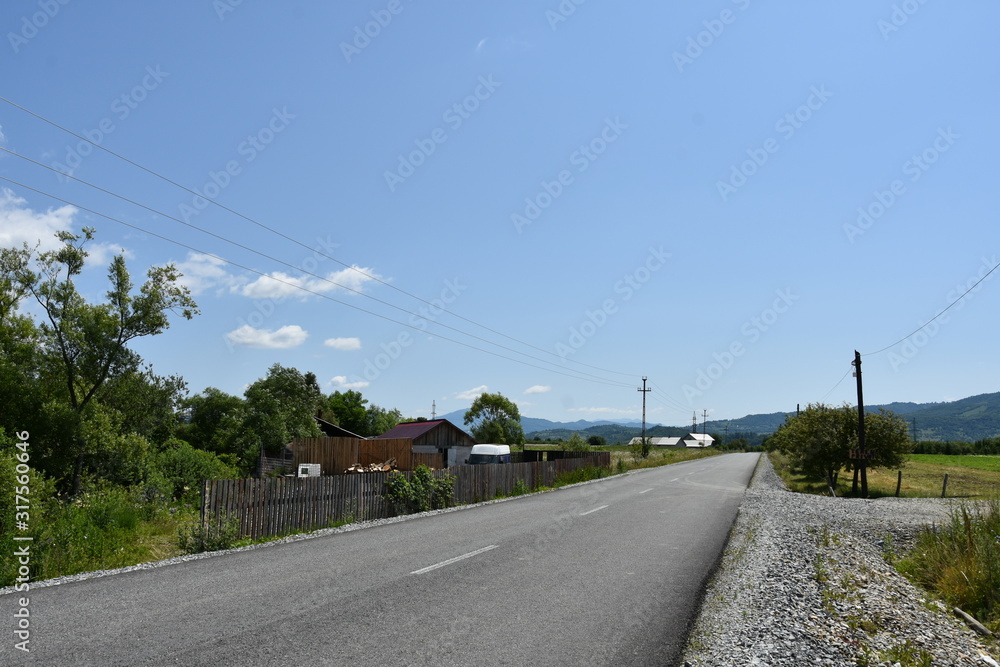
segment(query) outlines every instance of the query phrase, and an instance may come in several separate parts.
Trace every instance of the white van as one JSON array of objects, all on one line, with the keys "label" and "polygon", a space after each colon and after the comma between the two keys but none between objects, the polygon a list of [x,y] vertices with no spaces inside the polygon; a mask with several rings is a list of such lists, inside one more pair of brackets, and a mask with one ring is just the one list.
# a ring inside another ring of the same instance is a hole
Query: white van
[{"label": "white van", "polygon": [[465,463],[469,464],[511,463],[510,447],[508,445],[488,444],[478,444],[473,446],[469,457]]}]

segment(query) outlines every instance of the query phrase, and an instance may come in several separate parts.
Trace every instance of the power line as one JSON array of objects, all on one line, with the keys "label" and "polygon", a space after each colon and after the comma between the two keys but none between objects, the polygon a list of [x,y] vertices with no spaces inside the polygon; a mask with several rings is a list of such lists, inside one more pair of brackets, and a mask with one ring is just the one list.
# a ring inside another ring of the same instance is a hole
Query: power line
[{"label": "power line", "polygon": [[[3,176],[0,176],[2,180],[80,209],[138,231],[181,247],[278,282],[301,291],[405,327],[423,331],[419,327],[334,298],[330,296],[269,275],[261,271],[204,251],[198,248],[102,213]],[[433,334],[441,339],[467,347],[471,349],[537,369],[569,377],[573,379],[620,387],[631,387],[631,385],[599,378],[594,379],[532,364],[522,360],[510,357],[488,350],[439,334]]]},{"label": "power line", "polygon": [[[0,146],[0,151],[3,151],[49,170],[63,175],[99,191],[139,207],[244,250],[335,286],[409,315],[423,318],[418,314],[386,301],[339,283],[321,275],[316,274],[211,231],[113,192],[77,177],[67,175],[49,166]],[[429,320],[430,323],[470,337],[479,341],[546,364],[554,363],[498,343],[440,322]],[[582,371],[573,371],[579,374],[605,380],[607,379]]]},{"label": "power line", "polygon": [[[66,128],[59,124],[0,95],[0,100],[123,161],[147,173],[226,211],[301,247],[315,253],[407,296],[435,308],[434,304],[361,269],[315,249],[280,231],[203,195],[167,177]],[[558,357],[565,361],[609,373],[625,376],[634,377],[635,373],[627,373],[599,367],[565,358],[551,351],[520,340],[453,312],[445,310],[444,312],[499,336],[548,355]],[[58,170],[53,170],[69,178],[74,177]]]},{"label": "power line", "polygon": [[915,330],[888,346],[874,352],[867,353],[862,356],[871,356],[883,352],[896,346],[923,329],[933,322],[950,309],[986,279],[986,278],[1000,267],[1000,263],[998,263],[979,280],[942,310],[929,320]]}]

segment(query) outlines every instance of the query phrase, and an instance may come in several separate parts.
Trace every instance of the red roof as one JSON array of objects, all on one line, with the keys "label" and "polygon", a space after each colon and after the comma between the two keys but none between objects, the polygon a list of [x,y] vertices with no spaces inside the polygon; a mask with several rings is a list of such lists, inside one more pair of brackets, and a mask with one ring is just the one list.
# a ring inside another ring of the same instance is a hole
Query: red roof
[{"label": "red roof", "polygon": [[403,423],[384,433],[375,437],[375,439],[403,438],[416,439],[437,427],[448,422],[443,420],[436,420],[412,422]]}]

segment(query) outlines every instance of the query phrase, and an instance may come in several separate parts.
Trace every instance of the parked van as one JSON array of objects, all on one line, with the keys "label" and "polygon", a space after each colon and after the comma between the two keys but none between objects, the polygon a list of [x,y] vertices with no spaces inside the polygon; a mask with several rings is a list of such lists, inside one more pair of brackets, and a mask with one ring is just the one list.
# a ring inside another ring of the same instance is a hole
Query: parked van
[{"label": "parked van", "polygon": [[465,463],[474,464],[511,463],[510,447],[508,445],[488,444],[478,444],[473,446],[469,457]]}]

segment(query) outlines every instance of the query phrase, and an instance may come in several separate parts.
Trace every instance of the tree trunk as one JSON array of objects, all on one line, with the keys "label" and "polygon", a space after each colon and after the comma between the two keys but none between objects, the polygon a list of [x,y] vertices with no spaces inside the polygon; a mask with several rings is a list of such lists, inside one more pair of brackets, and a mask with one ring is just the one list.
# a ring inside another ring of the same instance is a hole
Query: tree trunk
[{"label": "tree trunk", "polygon": [[859,468],[855,466],[854,471],[852,487],[852,495],[857,495],[858,490],[859,474]]}]

